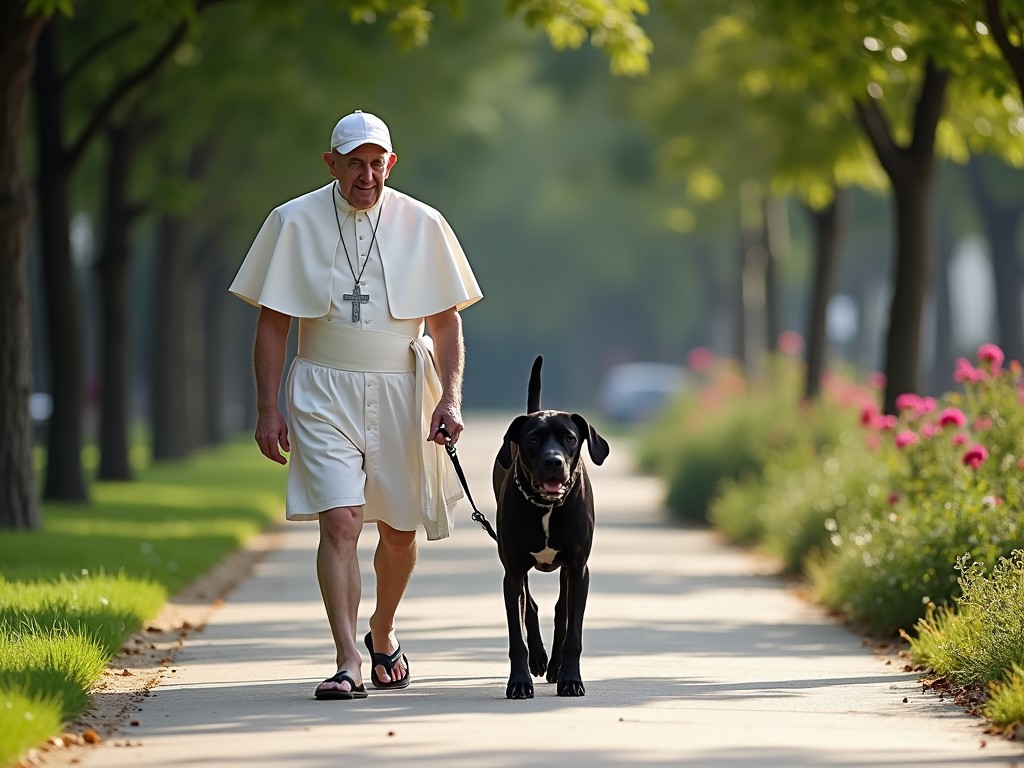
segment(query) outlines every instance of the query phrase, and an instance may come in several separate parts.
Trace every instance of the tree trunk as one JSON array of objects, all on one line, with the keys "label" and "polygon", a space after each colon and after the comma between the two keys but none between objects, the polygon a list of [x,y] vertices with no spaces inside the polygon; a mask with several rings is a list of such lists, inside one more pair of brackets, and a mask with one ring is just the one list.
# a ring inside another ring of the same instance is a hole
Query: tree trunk
[{"label": "tree trunk", "polygon": [[189,451],[189,441],[186,432],[186,398],[184,388],[180,383],[184,350],[179,347],[183,341],[182,334],[177,331],[183,320],[181,316],[182,301],[176,293],[185,289],[180,274],[184,260],[181,255],[183,235],[181,221],[169,215],[163,215],[158,224],[156,291],[155,303],[156,313],[152,371],[151,420],[153,432],[152,456],[157,461],[185,458]]},{"label": "tree trunk", "polygon": [[206,237],[192,247],[180,276],[182,284],[176,294],[176,299],[181,305],[178,315],[180,321],[172,330],[179,338],[174,345],[182,354],[178,375],[178,385],[183,389],[185,408],[183,413],[187,443],[186,450],[188,455],[209,444],[209,428],[207,418],[206,392],[207,362],[206,351],[211,342],[210,335],[212,329],[205,323],[206,289],[208,265],[202,261],[207,255]]},{"label": "tree trunk", "polygon": [[909,146],[896,145],[880,107],[874,101],[858,102],[856,106],[859,120],[892,184],[895,209],[895,251],[893,288],[886,341],[885,366],[886,383],[883,408],[887,414],[897,413],[895,401],[900,394],[919,391],[921,368],[921,327],[931,268],[929,214],[935,167],[935,134],[943,109],[949,74],[929,60],[926,64],[920,93],[914,105],[913,134]]},{"label": "tree trunk", "polygon": [[763,355],[772,345],[768,324],[769,253],[767,245],[764,201],[759,184],[748,182],[741,185],[740,198],[740,216],[741,242],[739,286],[740,296],[741,362],[748,376],[755,375],[760,366]]},{"label": "tree trunk", "polygon": [[129,176],[136,146],[136,117],[130,117],[125,123],[110,127],[107,134],[108,152],[103,217],[103,243],[96,267],[100,286],[101,332],[100,336],[102,373],[101,408],[99,429],[100,461],[98,477],[103,480],[131,480],[132,474],[129,457],[129,438],[132,395],[129,335],[130,324],[128,293],[128,281],[131,255],[130,230],[134,214],[128,199]]},{"label": "tree trunk", "polygon": [[[160,224],[161,237],[158,245],[157,316],[157,339],[154,350],[153,426],[154,431],[153,458],[159,460],[184,458],[208,442],[207,410],[205,404],[205,346],[208,342],[209,327],[203,324],[207,253],[202,242],[195,244],[186,219],[165,215]],[[193,148],[185,172],[189,180],[199,183],[206,171],[216,149],[213,139]]]},{"label": "tree trunk", "polygon": [[37,529],[42,525],[32,458],[33,431],[29,408],[29,398],[32,390],[30,356],[30,329],[28,295],[28,235],[32,204],[31,192],[23,167],[25,119],[37,40],[46,22],[42,16],[26,16],[25,3],[16,1],[0,4],[0,170],[0,329],[0,413],[3,438],[0,442],[0,529]]},{"label": "tree trunk", "polygon": [[930,392],[938,394],[949,390],[955,365],[955,358],[953,346],[953,328],[951,302],[951,290],[949,276],[951,257],[954,244],[948,215],[944,216],[937,230],[935,277],[933,284],[935,314],[934,331],[934,348],[929,378]]},{"label": "tree trunk", "polygon": [[44,497],[51,500],[87,501],[87,494],[81,458],[84,377],[82,323],[70,250],[68,204],[70,162],[62,145],[63,111],[57,74],[54,24],[50,22],[40,37],[34,83],[37,108],[37,132],[39,203],[39,216],[42,245],[47,343],[53,410],[48,432],[48,449]]},{"label": "tree trunk", "polygon": [[896,252],[894,284],[890,308],[885,362],[886,384],[884,407],[886,413],[897,414],[896,398],[905,393],[916,393],[920,391],[921,358],[921,331],[923,314],[931,276],[931,255],[928,208],[931,197],[931,175],[923,173],[919,176],[894,180],[894,192],[896,216]]},{"label": "tree trunk", "polygon": [[832,201],[821,209],[808,208],[814,231],[814,262],[807,332],[805,398],[809,400],[817,398],[821,390],[821,379],[825,370],[827,346],[827,310],[834,290],[839,261],[839,243],[842,221],[842,202],[843,190],[836,186]]},{"label": "tree trunk", "polygon": [[[967,166],[967,173],[972,185],[977,210],[981,219],[988,242],[995,283],[998,340],[1008,359],[1024,361],[1024,303],[1022,299],[1022,279],[1017,235],[1024,212],[1024,205],[1018,200],[1001,204],[992,192],[979,158],[973,156]],[[1013,171],[1019,176],[1020,171]]]},{"label": "tree trunk", "polygon": [[778,343],[783,327],[780,304],[781,292],[779,285],[779,265],[788,258],[789,246],[789,229],[785,202],[775,197],[765,196],[762,205],[763,216],[762,241],[765,257],[764,277],[765,311],[765,332],[767,349],[778,352]]},{"label": "tree trunk", "polygon": [[204,290],[203,325],[207,330],[204,342],[204,392],[206,435],[208,444],[215,445],[223,443],[226,437],[225,369],[229,359],[226,330],[228,301],[233,299],[225,289],[233,275],[229,275],[229,263],[218,255],[222,250],[218,235],[211,235],[206,241],[201,251],[202,262],[207,266]]}]

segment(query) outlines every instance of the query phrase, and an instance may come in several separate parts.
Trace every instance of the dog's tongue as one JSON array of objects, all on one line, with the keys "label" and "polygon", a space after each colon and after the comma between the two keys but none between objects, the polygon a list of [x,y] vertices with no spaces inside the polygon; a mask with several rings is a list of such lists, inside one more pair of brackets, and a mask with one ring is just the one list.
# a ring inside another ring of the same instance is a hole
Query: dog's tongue
[{"label": "dog's tongue", "polygon": [[562,488],[562,482],[556,479],[552,479],[545,482],[542,487],[545,493],[552,494],[557,494],[561,492]]}]

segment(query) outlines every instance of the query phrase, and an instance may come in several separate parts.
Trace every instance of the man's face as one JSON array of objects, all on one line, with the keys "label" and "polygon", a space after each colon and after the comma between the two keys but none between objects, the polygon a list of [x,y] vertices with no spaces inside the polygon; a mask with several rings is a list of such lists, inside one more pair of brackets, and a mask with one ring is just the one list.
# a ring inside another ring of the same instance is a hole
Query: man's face
[{"label": "man's face", "polygon": [[341,154],[335,151],[324,154],[324,159],[330,170],[331,175],[338,181],[341,194],[352,207],[358,209],[368,209],[376,203],[382,193],[384,183],[398,156],[387,152],[380,146],[373,144],[364,144],[347,154]]}]

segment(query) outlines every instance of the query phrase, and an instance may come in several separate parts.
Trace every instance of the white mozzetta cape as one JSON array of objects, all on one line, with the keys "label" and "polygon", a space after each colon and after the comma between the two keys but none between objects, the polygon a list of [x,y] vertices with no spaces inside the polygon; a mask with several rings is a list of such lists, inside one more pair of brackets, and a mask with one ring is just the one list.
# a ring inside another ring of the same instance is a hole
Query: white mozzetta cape
[{"label": "white mozzetta cape", "polygon": [[[325,316],[330,310],[336,259],[345,259],[336,221],[334,182],[287,202],[272,211],[261,228],[230,287],[230,292],[254,305],[264,306],[294,317],[315,318]],[[437,210],[411,197],[385,186],[382,196],[382,211],[377,233],[390,312],[397,320],[425,317],[453,307],[460,310],[482,299],[482,293],[464,253],[451,227]]]}]

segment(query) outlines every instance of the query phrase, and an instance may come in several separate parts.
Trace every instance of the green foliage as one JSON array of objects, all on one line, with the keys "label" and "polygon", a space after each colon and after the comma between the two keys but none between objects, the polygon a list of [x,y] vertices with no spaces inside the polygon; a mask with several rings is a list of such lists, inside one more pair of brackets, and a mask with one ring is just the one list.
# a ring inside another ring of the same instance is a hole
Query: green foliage
[{"label": "green foliage", "polygon": [[642,467],[665,476],[668,482],[667,506],[683,519],[705,520],[715,516],[739,539],[746,539],[761,529],[757,511],[745,516],[742,510],[763,510],[763,494],[756,490],[767,464],[785,456],[786,466],[803,466],[825,446],[837,440],[842,423],[833,401],[824,407],[815,405],[799,406],[803,368],[794,359],[780,356],[771,361],[762,377],[748,383],[728,362],[718,365],[695,396],[682,401],[652,428],[638,459]]},{"label": "green foliage", "polygon": [[990,688],[989,698],[982,710],[984,714],[994,725],[1006,728],[1018,726],[1024,723],[1024,667],[1014,663],[1009,674],[1004,682],[993,684]]},{"label": "green foliage", "polygon": [[1012,676],[1015,665],[1024,664],[1024,551],[1017,549],[1007,557],[1000,557],[990,569],[964,555],[957,563],[961,595],[954,604],[930,612],[916,625],[917,637],[910,639],[910,653],[914,661],[959,684],[974,686],[1005,681]]},{"label": "green foliage", "polygon": [[[759,476],[726,488],[712,503],[710,520],[733,539],[748,526],[744,540],[757,543],[780,562],[787,572],[800,572],[809,557],[817,557],[828,547],[837,528],[836,520],[850,510],[863,509],[879,491],[879,467],[862,448],[860,434],[855,428],[849,411],[825,405],[814,410],[814,425],[802,421],[796,433],[797,440],[791,449],[768,458]],[[807,444],[813,429],[825,442],[815,449]],[[761,499],[755,507],[747,506],[752,496]]]},{"label": "green foliage", "polygon": [[555,49],[578,48],[589,39],[591,43],[609,56],[613,73],[621,75],[641,75],[648,71],[652,43],[635,18],[648,12],[647,0],[508,0],[507,6],[511,14],[521,13],[529,26],[543,27]]},{"label": "green foliage", "polygon": [[953,567],[956,558],[966,550],[978,557],[990,560],[1014,547],[1024,545],[1024,533],[1017,519],[985,500],[977,488],[967,490],[963,496],[949,493],[948,484],[911,502],[897,501],[886,511],[886,501],[861,511],[858,519],[843,519],[832,539],[835,548],[830,557],[811,570],[810,577],[821,600],[873,632],[886,633],[913,626],[925,613],[928,605],[950,602],[958,595],[958,584]]}]

